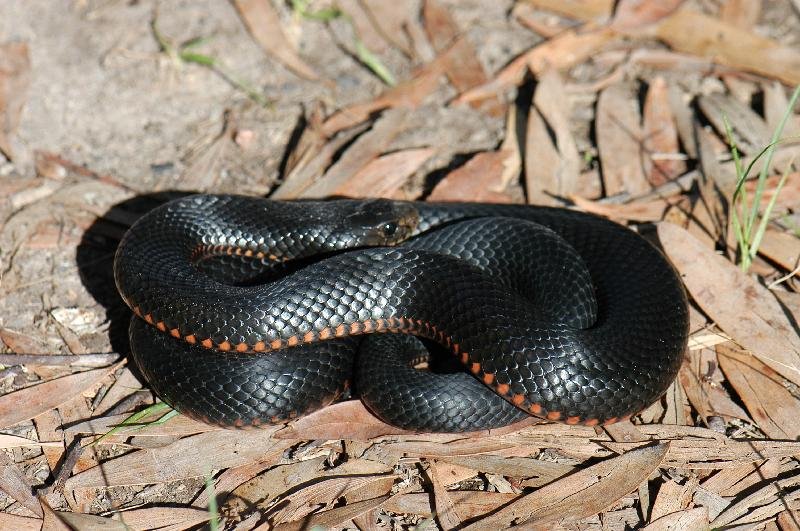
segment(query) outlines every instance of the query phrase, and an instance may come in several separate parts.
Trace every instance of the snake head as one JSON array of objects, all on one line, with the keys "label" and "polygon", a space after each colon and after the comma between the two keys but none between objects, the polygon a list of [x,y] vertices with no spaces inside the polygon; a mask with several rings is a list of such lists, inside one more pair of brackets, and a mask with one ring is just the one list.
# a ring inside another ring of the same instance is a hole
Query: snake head
[{"label": "snake head", "polygon": [[383,199],[376,199],[360,203],[356,209],[347,216],[344,222],[353,232],[362,245],[372,246],[381,245],[394,245],[407,239],[413,235],[419,221],[419,212],[409,203],[400,202]]}]

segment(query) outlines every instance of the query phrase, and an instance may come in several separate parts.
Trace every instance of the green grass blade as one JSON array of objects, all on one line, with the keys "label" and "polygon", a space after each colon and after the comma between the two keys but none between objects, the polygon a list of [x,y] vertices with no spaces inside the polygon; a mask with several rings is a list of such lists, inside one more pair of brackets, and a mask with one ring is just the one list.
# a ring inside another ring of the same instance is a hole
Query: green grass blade
[{"label": "green grass blade", "polygon": [[95,445],[97,444],[106,438],[121,431],[125,428],[141,429],[151,424],[155,424],[159,420],[142,425],[137,424],[140,420],[152,414],[159,413],[163,411],[169,410],[170,412],[174,411],[170,406],[163,402],[159,402],[129,416],[119,424],[92,442],[91,445]]},{"label": "green grass blade", "polygon": [[188,40],[180,44],[180,48],[183,50],[187,50],[198,47],[211,41],[211,37],[198,36],[200,37],[195,37]]},{"label": "green grass blade", "polygon": [[761,241],[768,225],[771,213],[774,208],[778,196],[786,181],[794,161],[794,158],[792,160],[784,172],[778,184],[775,189],[774,193],[765,209],[760,221],[758,228],[750,246],[750,254],[751,258],[755,258]]},{"label": "green grass blade", "polygon": [[750,214],[745,232],[749,237],[752,233],[752,228],[758,215],[758,209],[765,185],[776,146],[780,139],[789,117],[793,115],[793,110],[800,96],[800,86],[795,88],[786,109],[778,125],[773,133],[770,144],[766,149],[764,155],[766,159],[759,173],[758,182],[754,196]]},{"label": "green grass blade", "polygon": [[218,531],[220,522],[219,521],[219,513],[214,484],[213,474],[209,471],[206,475],[205,482],[205,486],[208,498],[209,528],[212,531]]},{"label": "green grass blade", "polygon": [[369,50],[360,38],[355,39],[356,54],[359,60],[369,68],[386,84],[390,86],[396,86],[396,79],[386,66],[382,63],[378,57]]},{"label": "green grass blade", "polygon": [[185,51],[180,52],[180,57],[182,61],[189,63],[194,63],[205,66],[210,67],[216,67],[217,61],[213,57],[197,53],[184,50]]}]

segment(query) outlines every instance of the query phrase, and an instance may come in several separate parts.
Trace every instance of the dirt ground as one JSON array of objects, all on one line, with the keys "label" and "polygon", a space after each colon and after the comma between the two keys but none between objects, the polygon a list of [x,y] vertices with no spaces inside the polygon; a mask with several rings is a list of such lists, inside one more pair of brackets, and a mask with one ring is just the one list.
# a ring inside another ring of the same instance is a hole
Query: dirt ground
[{"label": "dirt ground", "polygon": [[[778,146],[764,199],[775,193],[779,172],[789,174],[749,274],[741,273],[730,222],[735,175],[721,116],[728,116],[743,157],[753,157],[767,145],[800,77],[800,4],[795,0],[620,1],[614,16],[609,2],[361,0],[337,2],[344,15],[325,22],[310,17],[332,3],[306,2],[266,2],[277,19],[250,18],[264,13],[264,0],[10,0],[0,1],[0,368],[0,529],[112,528],[199,529],[211,519],[207,478],[217,494],[227,529],[327,527],[369,529],[499,528],[526,521],[555,526],[555,506],[568,529],[687,528],[797,529],[800,392],[797,280],[800,191],[793,143]],[[123,233],[141,214],[172,197],[199,191],[299,197],[380,195],[404,199],[470,200],[575,206],[657,235],[692,296],[692,333],[685,371],[664,400],[618,431],[543,424],[481,439],[434,436],[418,439],[381,431],[380,425],[344,428],[334,413],[318,422],[330,431],[299,423],[288,432],[221,432],[182,418],[88,446],[95,436],[156,399],[135,371],[126,367],[128,310],[118,296],[112,277],[113,253]],[[602,483],[606,504],[583,473],[605,462],[619,493]],[[550,508],[523,504],[513,516],[500,510],[539,488],[553,497]],[[360,55],[362,43],[398,81],[390,88]],[[784,136],[800,133],[797,109],[787,120]],[[638,480],[628,488],[613,470],[626,470]]]}]

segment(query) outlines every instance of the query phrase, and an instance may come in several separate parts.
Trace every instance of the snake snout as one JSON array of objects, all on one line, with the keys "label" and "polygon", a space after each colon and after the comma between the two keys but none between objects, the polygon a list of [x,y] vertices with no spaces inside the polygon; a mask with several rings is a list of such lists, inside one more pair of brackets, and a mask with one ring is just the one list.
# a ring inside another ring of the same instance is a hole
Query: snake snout
[{"label": "snake snout", "polygon": [[383,199],[364,202],[361,207],[349,217],[348,221],[354,231],[359,232],[363,245],[394,245],[404,241],[413,235],[419,223],[419,213],[415,207],[409,203],[399,202]]}]

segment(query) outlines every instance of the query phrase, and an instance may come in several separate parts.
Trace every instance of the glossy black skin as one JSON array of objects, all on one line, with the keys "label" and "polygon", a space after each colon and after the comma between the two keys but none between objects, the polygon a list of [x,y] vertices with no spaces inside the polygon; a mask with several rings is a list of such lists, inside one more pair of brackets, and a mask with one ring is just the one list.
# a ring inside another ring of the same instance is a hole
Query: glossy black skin
[{"label": "glossy black skin", "polygon": [[[190,335],[198,342],[193,346],[134,320],[131,330],[133,356],[155,390],[173,407],[193,417],[224,426],[243,426],[279,422],[328,404],[345,389],[357,340],[319,339],[322,330],[348,336],[354,323],[403,323],[402,331],[458,346],[457,356],[478,378],[475,393],[491,389],[503,396],[484,395],[457,411],[451,406],[458,401],[430,394],[431,381],[404,380],[409,360],[398,360],[397,369],[373,368],[358,380],[368,406],[382,418],[403,428],[430,431],[467,431],[506,424],[520,417],[509,401],[523,411],[566,422],[605,423],[637,413],[658,398],[675,378],[686,345],[688,326],[686,295],[674,270],[654,247],[630,230],[603,219],[569,210],[509,205],[405,203],[384,201],[280,202],[234,196],[195,196],[170,203],[141,218],[120,244],[115,263],[116,284],[127,303],[141,315],[182,337]],[[216,346],[287,345],[313,336],[313,343],[283,350],[279,354],[222,352],[198,346],[206,338]],[[220,247],[237,247],[265,257],[221,256]],[[401,384],[411,390],[402,405],[393,394]],[[417,349],[401,341],[397,353]],[[361,351],[359,358],[369,361],[372,350]],[[281,374],[275,384],[269,373]],[[399,243],[393,247],[365,247]]]}]

